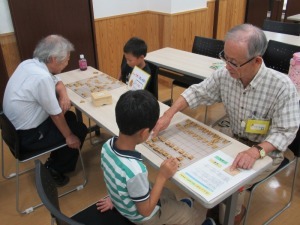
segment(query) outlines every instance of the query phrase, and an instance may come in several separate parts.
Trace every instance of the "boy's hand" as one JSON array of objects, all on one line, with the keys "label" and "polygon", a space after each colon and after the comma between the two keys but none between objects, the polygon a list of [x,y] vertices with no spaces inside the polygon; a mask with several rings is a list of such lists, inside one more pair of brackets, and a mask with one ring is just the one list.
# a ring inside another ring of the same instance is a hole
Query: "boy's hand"
[{"label": "boy's hand", "polygon": [[113,205],[111,200],[110,197],[105,197],[107,198],[103,198],[101,199],[96,203],[97,209],[98,210],[101,212],[106,212],[104,211],[112,210],[114,206]]},{"label": "boy's hand", "polygon": [[177,172],[178,166],[178,160],[175,158],[169,158],[162,162],[161,167],[160,165],[159,175],[166,179],[166,180],[170,178]]}]

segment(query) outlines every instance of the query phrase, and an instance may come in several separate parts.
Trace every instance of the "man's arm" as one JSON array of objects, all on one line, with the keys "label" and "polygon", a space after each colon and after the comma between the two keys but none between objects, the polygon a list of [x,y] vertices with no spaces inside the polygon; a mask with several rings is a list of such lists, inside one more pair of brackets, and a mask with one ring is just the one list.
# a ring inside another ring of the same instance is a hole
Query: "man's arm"
[{"label": "man's arm", "polygon": [[63,112],[64,113],[69,110],[71,106],[71,102],[67,94],[67,91],[62,81],[58,81],[56,85],[56,92],[58,97],[58,101],[61,108]]},{"label": "man's arm", "polygon": [[177,159],[173,158],[170,158],[166,160],[161,164],[160,169],[156,178],[156,180],[150,193],[150,197],[146,200],[145,201],[136,203],[137,208],[140,214],[144,216],[150,216],[153,211],[159,200],[166,181],[173,176],[176,172],[178,168],[178,163]]},{"label": "man's arm", "polygon": [[160,117],[155,126],[153,130],[153,132],[152,137],[156,137],[160,131],[161,131],[167,128],[169,125],[174,115],[178,112],[188,107],[188,104],[184,97],[180,96],[170,108],[165,112],[164,113],[162,117]]},{"label": "man's arm", "polygon": [[81,143],[78,137],[73,134],[68,125],[66,121],[63,113],[61,113],[57,115],[50,115],[51,118],[56,126],[65,138],[66,139],[66,143],[68,146],[68,147],[76,149],[80,148],[80,145]]}]

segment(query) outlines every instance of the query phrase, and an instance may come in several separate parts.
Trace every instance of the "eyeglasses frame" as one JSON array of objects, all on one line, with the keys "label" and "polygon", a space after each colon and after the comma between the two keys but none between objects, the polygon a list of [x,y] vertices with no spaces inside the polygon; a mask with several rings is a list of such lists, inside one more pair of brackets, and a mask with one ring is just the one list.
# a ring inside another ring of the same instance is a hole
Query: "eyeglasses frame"
[{"label": "eyeglasses frame", "polygon": [[222,55],[224,52],[224,50],[222,50],[219,54],[219,58],[224,62],[227,64],[228,64],[232,67],[236,69],[238,69],[250,62],[255,58],[257,57],[255,56],[253,57],[244,63],[243,63],[239,65],[234,64],[236,63],[231,62],[226,59],[225,58],[225,54],[224,56]]}]

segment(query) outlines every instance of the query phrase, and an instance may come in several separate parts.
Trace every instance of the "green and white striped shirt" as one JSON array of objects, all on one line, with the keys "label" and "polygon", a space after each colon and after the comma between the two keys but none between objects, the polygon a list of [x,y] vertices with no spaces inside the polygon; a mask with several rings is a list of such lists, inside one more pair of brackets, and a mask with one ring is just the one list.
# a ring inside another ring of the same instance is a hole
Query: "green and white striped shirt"
[{"label": "green and white striped shirt", "polygon": [[148,178],[148,171],[142,160],[140,153],[134,150],[118,150],[114,144],[118,137],[114,137],[110,139],[103,145],[101,153],[101,164],[107,189],[114,206],[123,216],[134,222],[149,220],[158,210],[160,206],[156,206],[152,213],[149,217],[145,217],[140,214],[137,209],[135,203],[147,200],[150,196],[150,184]]}]

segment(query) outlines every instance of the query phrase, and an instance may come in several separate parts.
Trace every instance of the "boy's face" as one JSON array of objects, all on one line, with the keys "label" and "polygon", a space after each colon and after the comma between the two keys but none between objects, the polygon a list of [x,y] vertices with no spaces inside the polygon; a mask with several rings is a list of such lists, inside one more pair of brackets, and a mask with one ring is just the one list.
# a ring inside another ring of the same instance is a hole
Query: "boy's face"
[{"label": "boy's face", "polygon": [[124,53],[125,58],[128,65],[132,68],[136,66],[140,67],[140,66],[144,61],[144,56],[137,57],[133,55],[130,53]]}]

